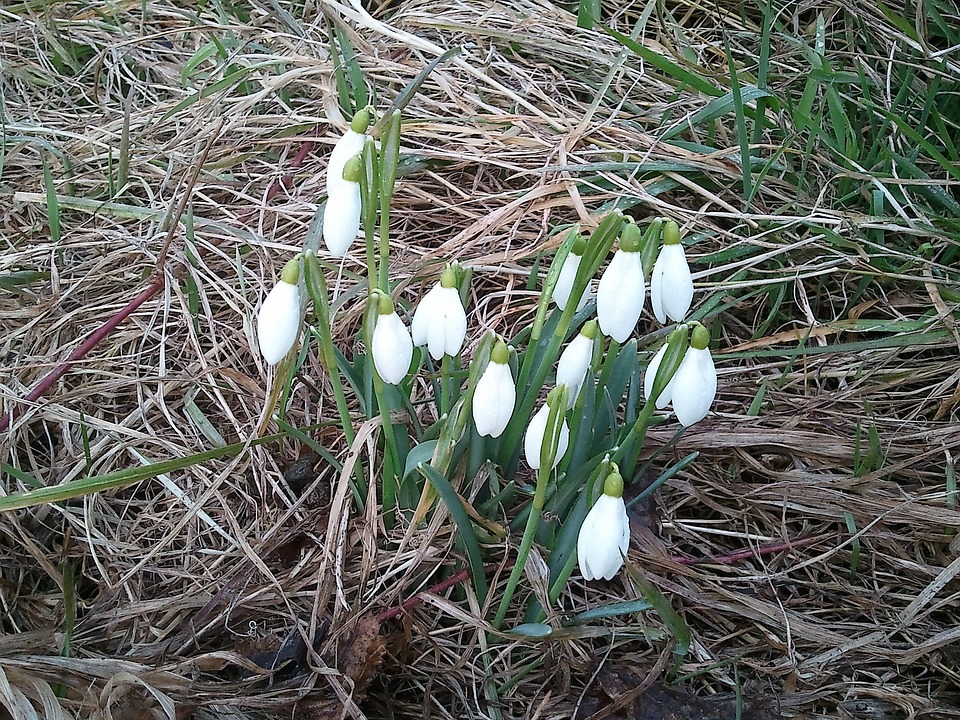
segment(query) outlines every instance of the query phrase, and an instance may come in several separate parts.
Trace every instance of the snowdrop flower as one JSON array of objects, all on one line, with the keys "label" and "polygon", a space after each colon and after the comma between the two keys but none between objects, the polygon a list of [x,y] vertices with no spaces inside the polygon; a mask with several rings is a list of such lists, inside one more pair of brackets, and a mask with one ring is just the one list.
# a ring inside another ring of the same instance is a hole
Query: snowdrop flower
[{"label": "snowdrop flower", "polygon": [[344,170],[349,160],[362,152],[366,137],[365,133],[370,121],[370,112],[368,108],[364,108],[356,113],[351,123],[351,127],[336,143],[328,161],[326,180],[326,191],[329,198],[338,195],[343,191],[347,190],[359,192],[359,188],[354,188],[355,181],[351,182],[343,178]]},{"label": "snowdrop flower", "polygon": [[708,412],[717,392],[717,374],[709,347],[709,333],[704,326],[697,324],[692,332],[690,346],[684,355],[683,359],[673,378],[672,397],[673,409],[679,422],[685,427],[692,425],[704,418]]},{"label": "snowdrop flower", "polygon": [[620,343],[625,342],[633,332],[642,311],[645,293],[645,288],[640,249],[640,232],[634,223],[629,223],[625,226],[620,242],[620,248],[616,253],[600,279],[597,294],[597,315],[601,331]]},{"label": "snowdrop flower", "polygon": [[676,222],[668,221],[664,224],[663,235],[664,244],[653,268],[651,279],[651,302],[654,314],[660,323],[665,323],[667,315],[676,322],[682,321],[690,307],[693,295],[693,283],[691,273],[680,240],[679,228]]},{"label": "snowdrop flower", "polygon": [[353,187],[346,187],[328,196],[324,211],[322,236],[328,251],[338,257],[342,257],[356,238],[360,228],[361,212],[360,185],[358,181],[362,170],[359,156],[355,156],[346,163],[344,171],[344,182]]},{"label": "snowdrop flower", "polygon": [[393,302],[388,295],[381,293],[375,296],[377,305],[377,317],[372,340],[372,355],[377,372],[384,381],[390,384],[399,384],[406,376],[412,357],[413,347],[410,335],[405,326],[395,311]]},{"label": "snowdrop flower", "polygon": [[[550,409],[556,402],[560,395],[557,391],[559,387],[551,391],[546,401],[530,421],[525,435],[524,444],[525,459],[529,467],[535,470],[539,470],[541,463],[541,453],[546,432]],[[557,449],[553,461],[551,469],[555,468],[566,452],[569,444],[569,429],[562,408],[560,418],[561,425]]]},{"label": "snowdrop flower", "polygon": [[493,350],[489,361],[475,388],[472,407],[472,412],[475,426],[479,435],[497,438],[503,433],[514,411],[516,399],[516,388],[509,364],[509,349],[502,340],[498,340]]},{"label": "snowdrop flower", "polygon": [[568,406],[572,408],[577,399],[587,372],[593,357],[594,342],[598,327],[596,320],[591,320],[584,325],[577,337],[572,340],[561,355],[558,364],[556,379],[557,385],[564,384],[568,389]]},{"label": "snowdrop flower", "polygon": [[439,361],[446,354],[452,356],[459,354],[462,348],[466,331],[466,315],[456,284],[456,269],[451,266],[445,269],[440,280],[421,300],[415,312],[412,323],[412,331],[413,343],[417,346],[427,346],[432,358]]},{"label": "snowdrop flower", "polygon": [[[586,245],[582,238],[578,238],[564,260],[555,286],[553,291],[552,298],[562,312],[565,308],[570,298],[573,286]],[[577,304],[577,311],[581,310],[592,296],[591,283],[588,283]]]},{"label": "snowdrop flower", "polygon": [[349,131],[336,143],[328,162],[326,181],[327,199],[323,221],[323,239],[330,253],[340,258],[345,254],[356,237],[360,226],[361,203],[359,179],[362,170],[358,156],[362,152],[366,137],[365,132],[370,120],[369,110],[365,108],[355,115]]},{"label": "snowdrop flower", "polygon": [[263,301],[257,317],[257,335],[260,351],[269,365],[275,365],[286,356],[297,340],[300,328],[300,298],[298,286],[299,274],[299,256],[286,263],[282,271],[280,280]]},{"label": "snowdrop flower", "polygon": [[582,576],[587,580],[612,579],[622,567],[628,548],[630,536],[630,527],[625,505],[622,497],[623,487],[623,479],[615,468],[604,481],[603,494],[597,499],[582,523],[578,537],[577,548],[578,563]]}]

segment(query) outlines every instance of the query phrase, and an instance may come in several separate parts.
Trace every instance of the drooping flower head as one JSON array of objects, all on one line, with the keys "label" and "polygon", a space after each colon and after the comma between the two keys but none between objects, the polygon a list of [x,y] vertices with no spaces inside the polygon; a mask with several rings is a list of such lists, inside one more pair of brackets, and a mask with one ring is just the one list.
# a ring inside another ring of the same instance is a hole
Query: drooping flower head
[{"label": "drooping flower head", "polygon": [[597,315],[601,331],[620,343],[625,342],[633,332],[641,314],[645,295],[645,287],[640,249],[641,234],[636,225],[630,221],[623,229],[619,248],[601,277],[597,293]]},{"label": "drooping flower head", "polygon": [[[567,392],[565,386],[557,386],[548,395],[547,399],[530,421],[524,439],[524,452],[526,461],[529,467],[537,471],[541,466],[542,458],[551,408],[555,407]],[[565,417],[566,404],[564,399],[564,406],[558,408],[560,427],[559,437],[555,454],[552,460],[551,469],[555,468],[567,451],[569,443],[569,430]]]},{"label": "drooping flower head", "polygon": [[577,550],[578,564],[585,580],[612,579],[621,568],[628,550],[630,535],[629,521],[622,496],[623,490],[623,479],[615,465],[613,470],[604,481],[603,493],[596,501],[582,523],[578,537]]},{"label": "drooping flower head", "polygon": [[409,332],[395,311],[392,299],[384,293],[377,293],[372,297],[377,304],[377,317],[372,340],[372,354],[376,370],[382,379],[389,384],[398,384],[405,378],[411,362],[413,347]]},{"label": "drooping flower head", "polygon": [[716,396],[717,388],[717,374],[709,347],[709,333],[703,325],[697,323],[691,333],[690,345],[673,379],[672,396],[673,409],[679,422],[686,427],[702,420],[707,414]]},{"label": "drooping flower head", "polygon": [[669,220],[663,226],[663,245],[653,269],[651,279],[651,302],[654,313],[660,323],[665,323],[667,315],[676,322],[682,322],[690,307],[693,296],[693,283],[691,273],[680,240],[679,228],[676,222]]},{"label": "drooping flower head", "polygon": [[589,320],[582,328],[577,336],[570,342],[561,355],[558,364],[556,380],[558,385],[563,384],[568,387],[568,404],[570,408],[575,404],[593,357],[594,344],[598,329],[597,320]]},{"label": "drooping flower head", "polygon": [[370,109],[364,108],[356,113],[351,124],[351,128],[336,144],[329,159],[326,178],[327,199],[323,220],[323,239],[328,250],[335,256],[342,257],[356,238],[360,226],[361,204],[359,179],[362,171],[359,156],[363,149],[366,137],[365,133],[370,121]]},{"label": "drooping flower head", "polygon": [[[586,245],[585,241],[581,238],[577,238],[568,254],[565,258],[552,294],[552,298],[562,312],[569,300]],[[581,310],[592,296],[591,283],[588,283],[580,297],[577,303],[577,311]]]},{"label": "drooping flower head", "polygon": [[300,329],[300,298],[298,286],[300,267],[299,256],[287,262],[282,271],[280,279],[264,300],[257,316],[257,335],[260,351],[269,365],[276,365],[287,355],[297,340]]},{"label": "drooping flower head", "polygon": [[502,340],[498,340],[491,353],[490,359],[476,386],[473,397],[472,412],[475,426],[479,435],[497,438],[503,433],[512,416],[516,401],[516,388],[509,364],[509,348]]},{"label": "drooping flower head", "polygon": [[413,341],[416,346],[427,346],[433,360],[441,360],[444,354],[454,356],[460,353],[465,337],[467,324],[465,311],[456,282],[456,267],[448,266],[444,271],[439,282],[422,298],[415,312],[412,323],[412,333]]}]

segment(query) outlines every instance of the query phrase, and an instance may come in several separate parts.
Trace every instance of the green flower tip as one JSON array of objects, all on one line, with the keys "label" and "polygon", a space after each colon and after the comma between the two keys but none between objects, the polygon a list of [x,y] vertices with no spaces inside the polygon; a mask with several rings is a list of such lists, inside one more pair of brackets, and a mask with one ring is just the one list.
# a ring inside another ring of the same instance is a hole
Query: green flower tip
[{"label": "green flower tip", "polygon": [[563,385],[558,385],[549,392],[546,401],[547,405],[552,408],[558,401],[561,396],[567,394],[567,388]]},{"label": "green flower tip", "polygon": [[605,478],[603,488],[604,494],[614,498],[620,498],[623,494],[624,482],[622,477],[616,468]]},{"label": "green flower tip", "polygon": [[626,252],[639,252],[641,243],[641,234],[639,229],[633,221],[630,221],[624,226],[620,240],[620,249]]},{"label": "green flower tip", "polygon": [[583,237],[578,235],[574,242],[570,252],[574,255],[582,257],[586,249],[586,242]]},{"label": "green flower tip", "polygon": [[394,304],[390,296],[384,293],[376,293],[375,300],[377,304],[378,314],[381,315],[388,315],[394,312]]},{"label": "green flower tip", "polygon": [[295,286],[298,282],[300,273],[300,254],[286,263],[281,273],[281,281]]},{"label": "green flower tip", "polygon": [[696,323],[693,328],[691,336],[691,346],[698,350],[702,350],[708,347],[710,340],[710,335],[708,330],[700,323]]},{"label": "green flower tip", "polygon": [[680,232],[678,224],[672,220],[668,220],[664,223],[662,236],[664,245],[676,245],[680,244]]},{"label": "green flower tip", "polygon": [[503,365],[507,364],[509,361],[509,348],[503,340],[497,340],[491,354],[491,361]]},{"label": "green flower tip", "polygon": [[372,106],[366,106],[356,113],[351,123],[351,130],[357,133],[361,134],[365,133],[370,124],[373,111]]},{"label": "green flower tip", "polygon": [[592,340],[596,338],[598,330],[598,322],[595,318],[586,323],[580,330],[580,334]]},{"label": "green flower tip", "polygon": [[359,182],[362,175],[362,162],[359,154],[348,160],[344,166],[342,174],[343,179],[352,182]]},{"label": "green flower tip", "polygon": [[451,264],[445,268],[441,276],[440,283],[443,288],[456,288],[457,284],[457,269]]}]

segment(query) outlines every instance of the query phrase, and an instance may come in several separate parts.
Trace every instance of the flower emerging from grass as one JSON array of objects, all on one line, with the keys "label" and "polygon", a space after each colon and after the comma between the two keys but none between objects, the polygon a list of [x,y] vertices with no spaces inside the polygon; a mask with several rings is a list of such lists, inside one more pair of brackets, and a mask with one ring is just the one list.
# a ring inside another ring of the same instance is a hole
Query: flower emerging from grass
[{"label": "flower emerging from grass", "polygon": [[504,341],[498,340],[491,354],[490,360],[477,383],[473,397],[472,412],[475,426],[479,435],[497,438],[503,433],[512,416],[516,401],[516,388],[509,364],[509,350]]},{"label": "flower emerging from grass", "polygon": [[257,317],[257,337],[260,351],[269,365],[276,365],[286,356],[297,340],[300,329],[300,298],[298,286],[299,274],[299,257],[289,261],[283,268],[280,280],[263,301]]},{"label": "flower emerging from grass", "polygon": [[455,356],[460,353],[465,337],[467,324],[465,311],[456,284],[456,270],[452,267],[447,267],[442,274],[441,279],[421,300],[414,315],[412,323],[412,333],[413,341],[416,346],[427,346],[433,360],[441,360],[444,354]]},{"label": "flower emerging from grass", "polygon": [[628,223],[624,229],[618,250],[600,279],[597,294],[597,315],[601,331],[620,343],[625,342],[633,332],[642,311],[645,295],[645,287],[640,249],[640,232],[634,223]]},{"label": "flower emerging from grass", "polygon": [[689,310],[693,296],[693,281],[680,239],[679,228],[674,221],[666,221],[663,231],[664,245],[660,252],[653,269],[651,277],[651,302],[654,313],[660,323],[665,323],[667,315],[676,322],[681,322]]},{"label": "flower emerging from grass", "polygon": [[384,381],[390,384],[398,384],[405,378],[411,362],[413,347],[409,332],[395,311],[392,299],[385,294],[379,293],[374,297],[377,304],[377,317],[372,340],[372,355],[377,372]]},{"label": "flower emerging from grass", "polygon": [[582,523],[578,537],[577,548],[577,557],[581,573],[585,580],[612,579],[622,567],[628,548],[630,536],[629,521],[622,496],[623,488],[623,480],[616,468],[604,481],[603,494],[597,499]]}]

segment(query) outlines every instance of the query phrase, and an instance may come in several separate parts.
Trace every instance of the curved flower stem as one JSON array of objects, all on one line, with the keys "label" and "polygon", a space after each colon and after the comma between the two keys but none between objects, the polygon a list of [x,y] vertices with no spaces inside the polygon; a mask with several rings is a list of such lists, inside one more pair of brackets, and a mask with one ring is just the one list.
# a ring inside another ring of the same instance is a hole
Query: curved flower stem
[{"label": "curved flower stem", "polygon": [[442,358],[441,363],[441,379],[440,386],[441,390],[440,405],[439,411],[441,416],[449,412],[451,406],[452,394],[452,357],[445,353]]}]

